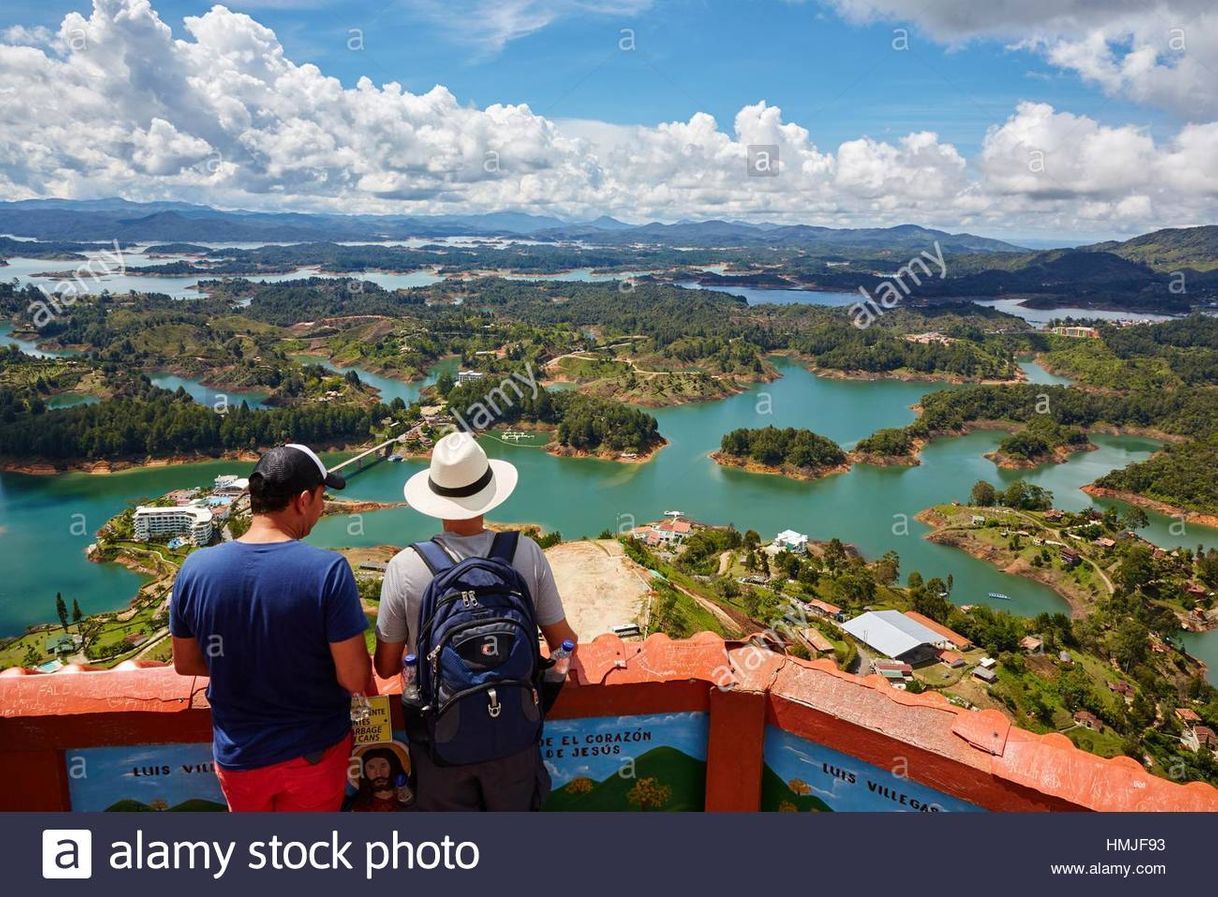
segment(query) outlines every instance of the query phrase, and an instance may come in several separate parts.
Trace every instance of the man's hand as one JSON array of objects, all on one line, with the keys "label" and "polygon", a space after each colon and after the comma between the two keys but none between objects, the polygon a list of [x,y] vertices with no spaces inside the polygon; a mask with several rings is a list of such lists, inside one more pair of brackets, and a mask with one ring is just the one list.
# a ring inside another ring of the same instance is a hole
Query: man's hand
[{"label": "man's hand", "polygon": [[172,636],[172,652],[175,671],[181,675],[200,676],[209,676],[209,670],[203,653],[196,639],[192,637],[184,638]]},{"label": "man's hand", "polygon": [[329,643],[339,684],[351,694],[363,693],[368,686],[371,674],[371,662],[368,654],[364,635],[361,633],[346,640]]}]

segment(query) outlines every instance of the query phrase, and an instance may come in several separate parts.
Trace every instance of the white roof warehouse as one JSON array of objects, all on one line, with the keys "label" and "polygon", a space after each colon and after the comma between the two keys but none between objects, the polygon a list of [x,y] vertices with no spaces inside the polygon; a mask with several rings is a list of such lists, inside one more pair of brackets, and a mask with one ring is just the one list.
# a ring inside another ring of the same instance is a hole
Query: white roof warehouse
[{"label": "white roof warehouse", "polygon": [[890,658],[899,659],[923,649],[928,652],[943,639],[942,635],[895,610],[868,611],[843,624],[844,630],[874,650]]}]

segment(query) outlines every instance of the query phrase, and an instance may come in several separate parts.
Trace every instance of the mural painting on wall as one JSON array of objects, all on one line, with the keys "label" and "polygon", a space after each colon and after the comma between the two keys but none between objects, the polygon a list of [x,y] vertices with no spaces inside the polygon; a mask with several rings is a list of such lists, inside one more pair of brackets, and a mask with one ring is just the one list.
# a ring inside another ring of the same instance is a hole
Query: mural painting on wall
[{"label": "mural painting on wall", "polygon": [[766,811],[875,812],[982,812],[981,808],[912,781],[899,758],[894,758],[893,770],[883,769],[791,734],[774,726],[768,726],[766,734],[761,802],[761,809]]},{"label": "mural painting on wall", "polygon": [[411,776],[411,762],[404,738],[396,741],[391,719],[390,696],[371,696],[366,699],[368,714],[366,718],[353,724],[354,745],[348,771],[348,787],[342,809],[355,812],[396,812],[410,809],[414,799]]},{"label": "mural painting on wall", "polygon": [[552,791],[543,808],[547,811],[700,811],[704,808],[708,719],[706,713],[684,712],[654,715],[552,720],[546,723],[541,746],[543,760],[552,778]]},{"label": "mural painting on wall", "polygon": [[[687,713],[553,720],[546,723],[540,752],[554,783],[545,811],[700,811],[704,808],[708,722],[706,713]],[[226,805],[214,772],[211,743],[132,745],[66,751],[72,810],[78,811],[225,811]],[[388,697],[373,697],[369,719],[357,724],[344,809],[357,812],[409,810],[413,802],[410,759],[403,734],[392,730]]]},{"label": "mural painting on wall", "polygon": [[75,811],[225,811],[226,805],[213,769],[212,747],[210,743],[86,748],[65,751],[65,763],[68,775],[71,808]]}]

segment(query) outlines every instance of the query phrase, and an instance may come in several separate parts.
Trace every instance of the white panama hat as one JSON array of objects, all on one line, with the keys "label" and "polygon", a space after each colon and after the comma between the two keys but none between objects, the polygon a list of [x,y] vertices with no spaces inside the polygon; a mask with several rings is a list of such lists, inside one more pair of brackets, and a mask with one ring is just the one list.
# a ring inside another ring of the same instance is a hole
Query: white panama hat
[{"label": "white panama hat", "polygon": [[518,475],[516,468],[508,462],[497,459],[489,459],[475,438],[467,432],[453,432],[440,439],[433,448],[429,469],[416,473],[404,484],[404,497],[410,506],[424,515],[447,520],[462,520],[477,517],[506,501],[517,485]]}]

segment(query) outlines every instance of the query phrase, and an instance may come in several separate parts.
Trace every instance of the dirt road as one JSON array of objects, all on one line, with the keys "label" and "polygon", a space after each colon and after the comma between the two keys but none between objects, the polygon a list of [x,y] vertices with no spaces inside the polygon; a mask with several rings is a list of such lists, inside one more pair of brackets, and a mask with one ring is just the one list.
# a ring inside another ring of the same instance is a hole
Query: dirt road
[{"label": "dirt road", "polygon": [[648,574],[623,554],[622,545],[613,540],[592,540],[558,544],[546,551],[570,623],[583,641],[588,641],[621,625],[641,623],[650,586]]}]

